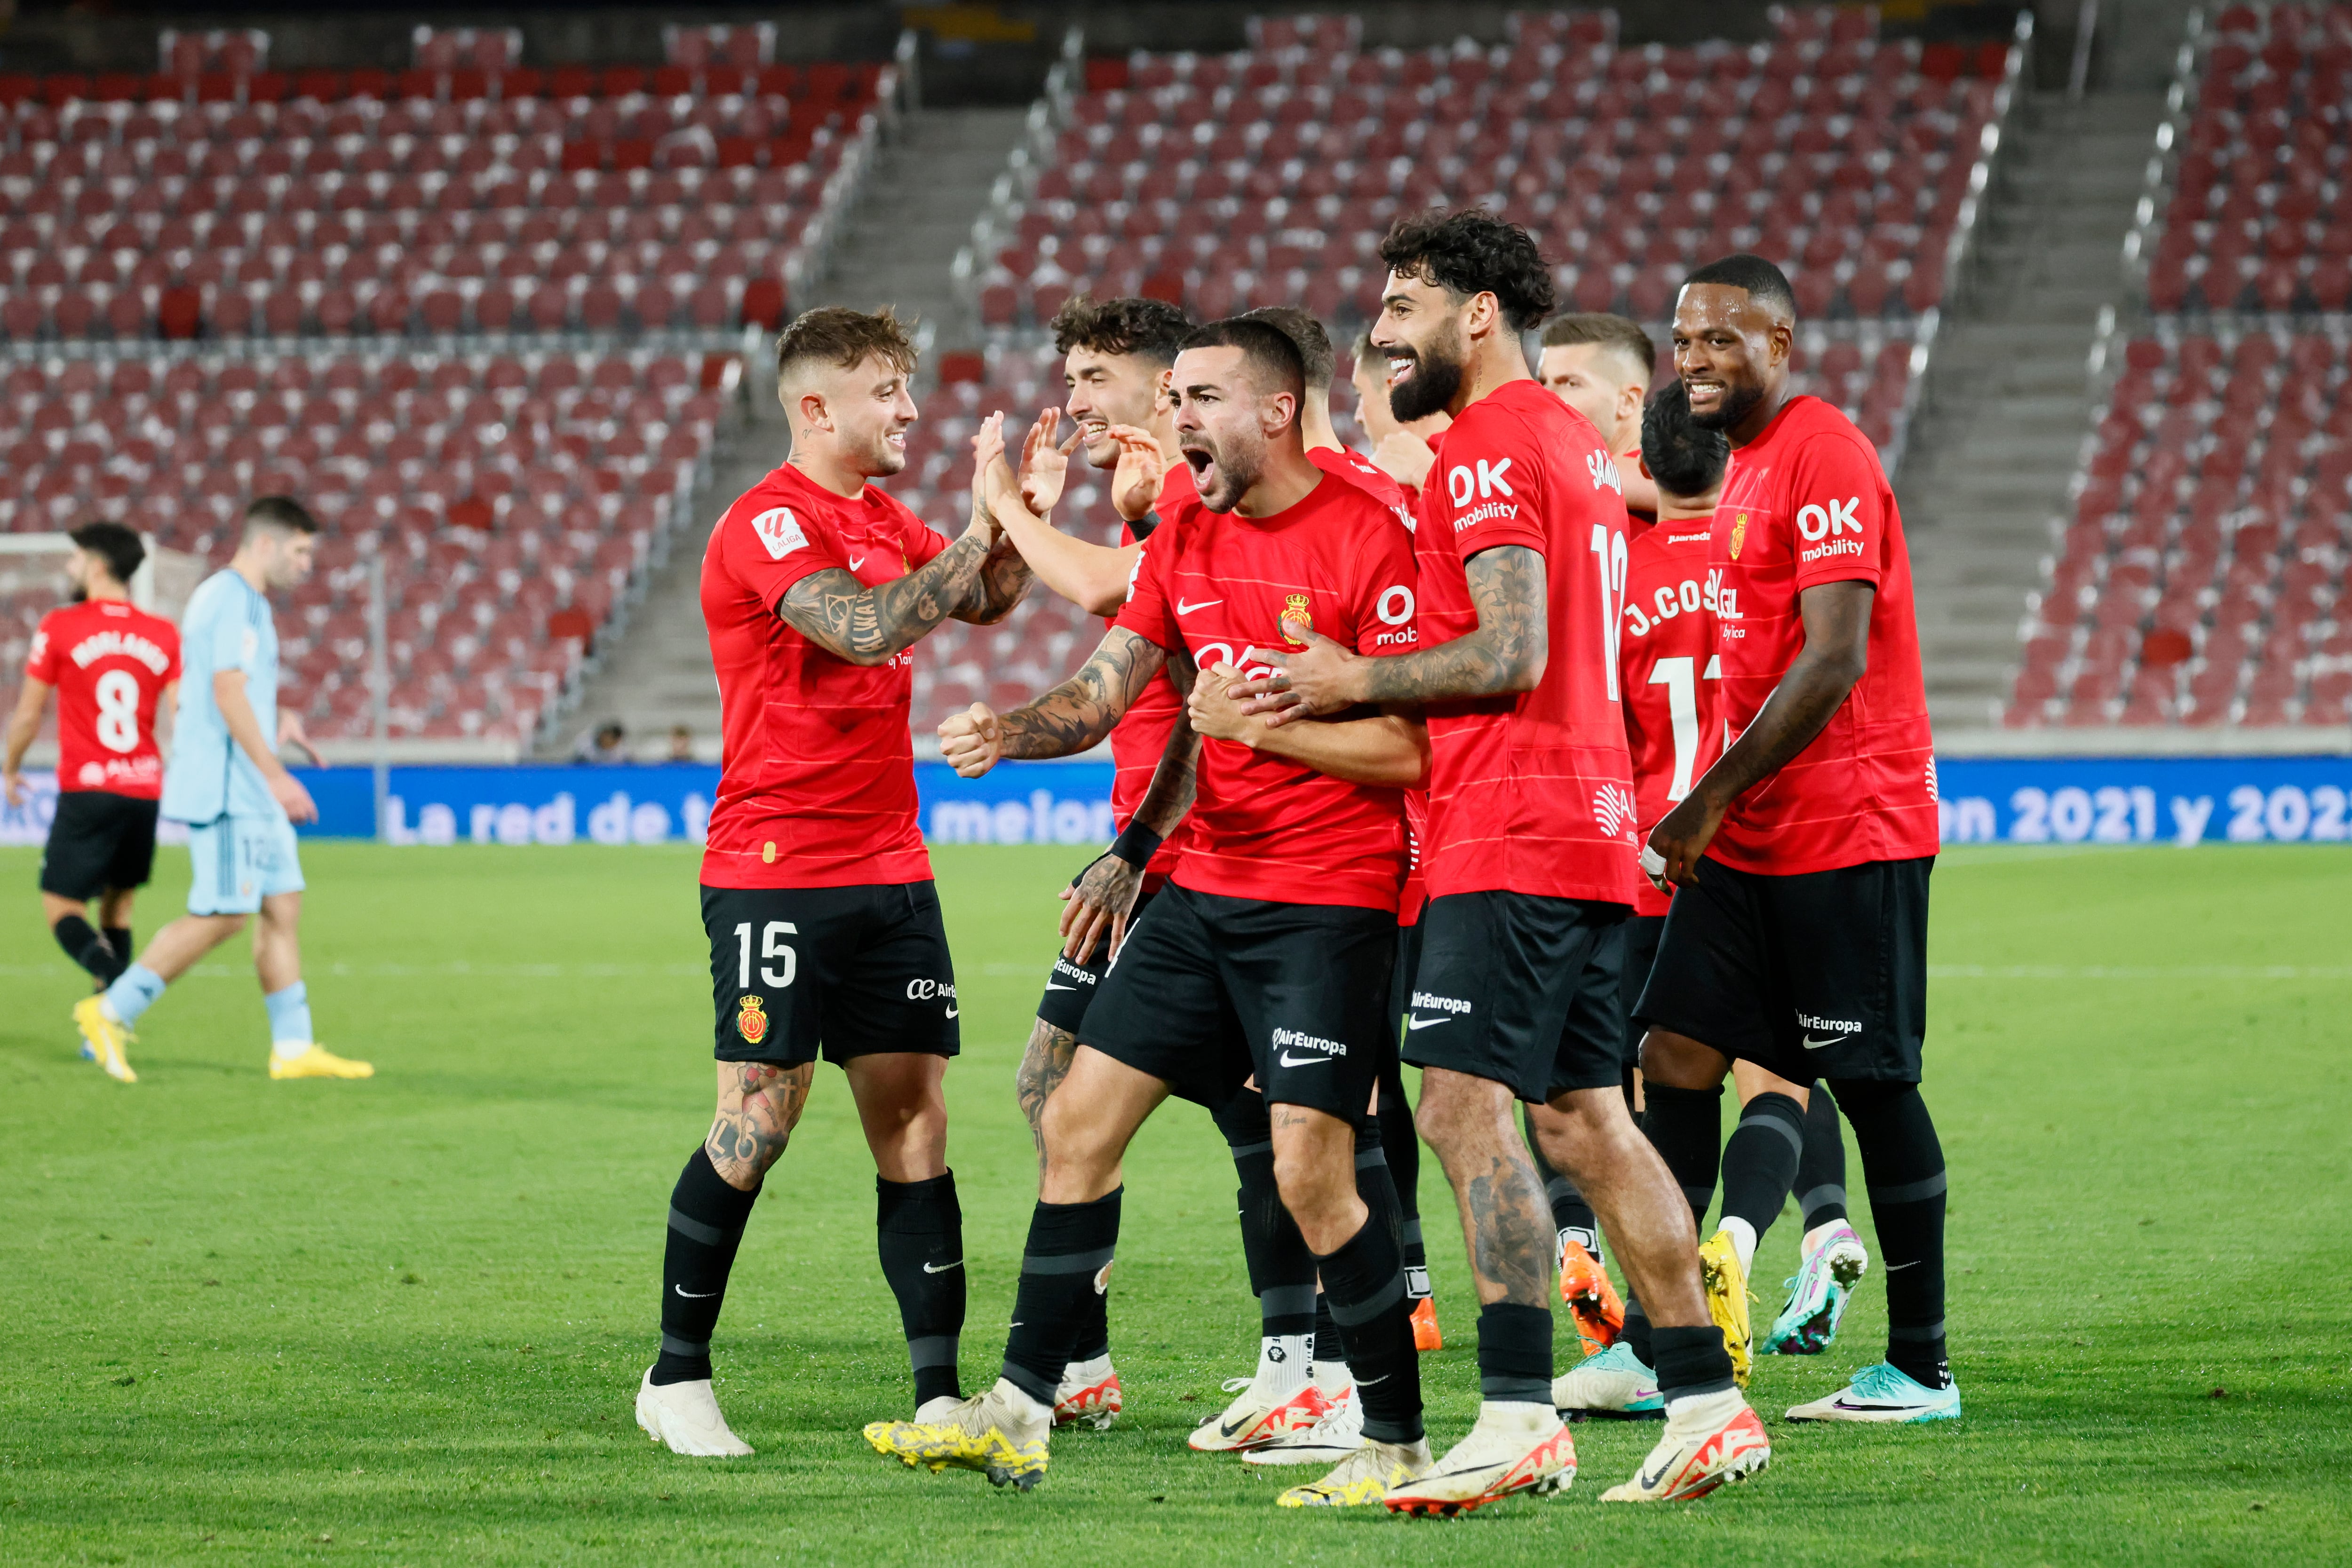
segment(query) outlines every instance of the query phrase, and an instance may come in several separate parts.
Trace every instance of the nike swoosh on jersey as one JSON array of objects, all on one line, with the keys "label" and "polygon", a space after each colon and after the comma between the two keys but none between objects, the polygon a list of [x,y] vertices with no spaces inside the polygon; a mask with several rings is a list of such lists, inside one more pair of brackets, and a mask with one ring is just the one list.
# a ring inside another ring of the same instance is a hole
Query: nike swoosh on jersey
[{"label": "nike swoosh on jersey", "polygon": [[849,567],[852,570],[860,570],[867,558],[860,557],[858,558],[849,558],[848,562]]},{"label": "nike swoosh on jersey", "polygon": [[1223,603],[1223,600],[1202,601],[1188,604],[1180,597],[1175,612],[1181,616],[1187,614],[1198,610]]},{"label": "nike swoosh on jersey", "polygon": [[937,1274],[953,1270],[963,1266],[963,1260],[960,1259],[950,1264],[942,1266],[934,1266],[926,1261],[922,1267],[926,1274]]},{"label": "nike swoosh on jersey", "polygon": [[1816,1050],[1842,1042],[1853,1037],[1848,1033],[1816,1040],[1807,1033],[1802,1042],[1806,1049]]},{"label": "nike swoosh on jersey", "polygon": [[1407,1023],[1409,1030],[1416,1030],[1453,1021],[1453,1017],[1448,1015],[1429,1019],[1423,1019],[1417,1016],[1408,1017]]},{"label": "nike swoosh on jersey", "polygon": [[1332,1059],[1328,1057],[1318,1056],[1295,1057],[1285,1051],[1278,1058],[1280,1064],[1288,1067],[1309,1065],[1328,1064]]}]

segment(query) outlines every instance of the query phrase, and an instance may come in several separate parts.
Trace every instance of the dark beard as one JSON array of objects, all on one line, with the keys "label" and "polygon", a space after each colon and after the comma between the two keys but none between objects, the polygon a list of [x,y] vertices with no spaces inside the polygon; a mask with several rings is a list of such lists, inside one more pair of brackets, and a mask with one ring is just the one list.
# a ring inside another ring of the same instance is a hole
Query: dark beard
[{"label": "dark beard", "polygon": [[1760,385],[1751,383],[1742,387],[1727,387],[1725,394],[1715,413],[1702,416],[1693,410],[1690,415],[1692,423],[1699,428],[1711,431],[1725,431],[1737,425],[1761,402],[1765,392]]},{"label": "dark beard", "polygon": [[1391,415],[1401,423],[1409,423],[1448,410],[1464,380],[1465,366],[1460,359],[1439,359],[1423,352],[1413,355],[1413,372],[1404,382],[1390,389]]}]

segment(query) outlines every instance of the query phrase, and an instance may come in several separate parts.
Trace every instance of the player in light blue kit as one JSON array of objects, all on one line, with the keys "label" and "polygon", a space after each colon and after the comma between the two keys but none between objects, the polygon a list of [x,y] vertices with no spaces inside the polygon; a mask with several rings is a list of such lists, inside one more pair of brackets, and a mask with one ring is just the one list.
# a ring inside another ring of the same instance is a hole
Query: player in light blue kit
[{"label": "player in light blue kit", "polygon": [[166,925],[109,989],[77,1005],[72,1015],[89,1050],[115,1079],[135,1082],[125,1051],[134,1024],[171,982],[258,915],[252,946],[271,1030],[271,1078],[369,1078],[373,1066],[334,1056],[316,1045],[299,963],[298,927],[303,886],[293,822],[314,821],[318,811],[307,789],[280,762],[274,746],[308,743],[296,716],[278,710],[278,644],[267,591],[298,585],[310,571],[318,524],[299,504],[284,497],[264,497],[247,506],[240,545],[228,568],[209,578],[191,597],[182,626],[184,673],[173,755],[165,769],[161,815],[189,824],[193,875],[188,914]]}]

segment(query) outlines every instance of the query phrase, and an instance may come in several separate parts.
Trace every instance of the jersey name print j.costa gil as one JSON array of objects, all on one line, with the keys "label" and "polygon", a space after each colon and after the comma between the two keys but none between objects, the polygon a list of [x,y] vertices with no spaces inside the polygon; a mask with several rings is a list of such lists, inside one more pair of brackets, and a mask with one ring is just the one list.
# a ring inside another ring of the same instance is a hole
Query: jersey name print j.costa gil
[{"label": "jersey name print j.costa gil", "polygon": [[1916,632],[1910,569],[1899,512],[1874,446],[1837,408],[1811,396],[1791,398],[1759,436],[1734,454],[1711,529],[1709,587],[1722,662],[1721,698],[1727,745],[1746,730],[1804,644],[1799,597],[1806,588],[1848,580],[1874,585],[1866,673],[1811,745],[1733,804],[1707,852],[1729,864],[1763,874],[1798,874],[1874,862],[1935,855],[1940,843],[1932,745]]},{"label": "jersey name print j.costa gil", "polygon": [[[1706,594],[1710,530],[1706,521],[1685,519],[1637,527],[1631,545],[1619,643],[1624,724],[1633,767],[1638,840],[1645,841],[1650,830],[1682,799],[1722,751],[1721,726],[1717,716],[1720,668]],[[1636,879],[1634,911],[1639,915],[1664,915],[1671,899],[1642,877]]]},{"label": "jersey name print j.costa gil", "polygon": [[722,703],[722,778],[709,823],[700,881],[710,887],[816,887],[919,882],[932,875],[919,828],[909,728],[913,648],[873,667],[852,664],[813,643],[775,612],[789,589],[814,572],[838,568],[869,587],[896,580],[935,558],[949,542],[871,484],[854,498],[836,496],[785,464],[733,503],[712,532],[702,561],[701,602]]}]

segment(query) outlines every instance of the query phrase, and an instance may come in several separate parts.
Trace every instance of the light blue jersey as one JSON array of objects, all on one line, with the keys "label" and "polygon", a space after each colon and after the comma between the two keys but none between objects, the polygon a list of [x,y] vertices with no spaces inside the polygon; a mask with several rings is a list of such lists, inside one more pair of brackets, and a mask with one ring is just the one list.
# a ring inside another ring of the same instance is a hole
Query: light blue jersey
[{"label": "light blue jersey", "polygon": [[184,668],[171,758],[165,772],[160,814],[176,821],[202,824],[226,816],[284,819],[283,810],[271,794],[258,768],[231,737],[215,698],[213,676],[231,668],[246,674],[246,693],[266,744],[275,745],[278,725],[278,644],[268,599],[232,570],[223,570],[205,580],[191,597],[181,625]]}]

